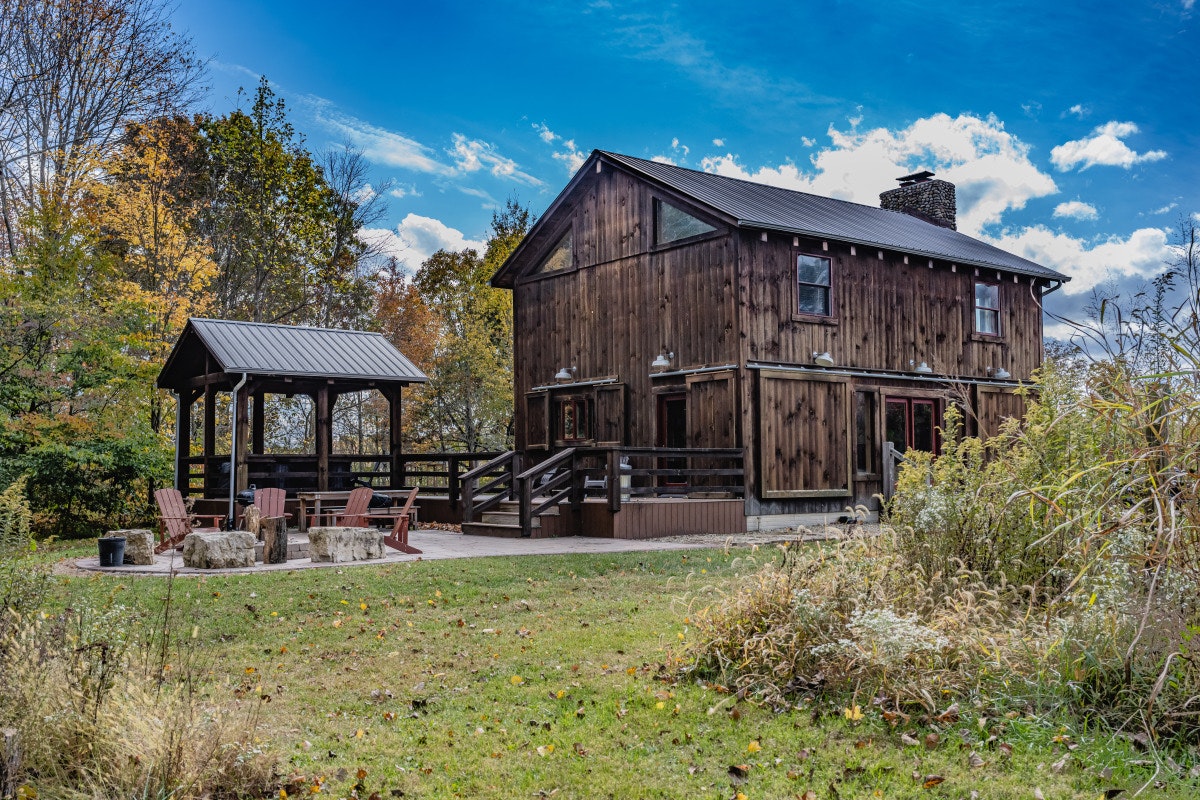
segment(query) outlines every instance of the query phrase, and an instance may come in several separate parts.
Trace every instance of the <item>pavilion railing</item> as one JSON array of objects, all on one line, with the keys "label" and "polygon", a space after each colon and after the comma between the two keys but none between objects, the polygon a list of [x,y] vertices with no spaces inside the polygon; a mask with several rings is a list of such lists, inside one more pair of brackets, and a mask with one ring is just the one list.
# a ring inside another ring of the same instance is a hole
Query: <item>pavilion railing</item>
[{"label": "pavilion railing", "polygon": [[[463,475],[478,464],[494,458],[496,453],[439,452],[435,453],[405,453],[399,457],[399,467],[394,484],[391,479],[389,456],[383,455],[359,454],[336,454],[329,457],[328,491],[346,491],[358,484],[382,488],[418,487],[422,494],[447,497],[453,507],[461,501]],[[315,491],[317,487],[317,459],[315,455],[271,454],[252,454],[247,457],[248,483],[260,488],[283,488],[291,496],[300,491]],[[187,471],[180,482],[186,494],[217,498],[228,497],[230,462],[226,456],[190,457],[184,461]],[[210,475],[206,488],[205,471]]]}]

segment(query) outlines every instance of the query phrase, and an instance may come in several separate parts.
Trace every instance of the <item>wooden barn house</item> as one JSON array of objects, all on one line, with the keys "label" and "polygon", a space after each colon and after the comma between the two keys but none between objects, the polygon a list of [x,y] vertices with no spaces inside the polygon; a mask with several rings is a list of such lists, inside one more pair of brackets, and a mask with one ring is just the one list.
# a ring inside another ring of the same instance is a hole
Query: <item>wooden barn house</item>
[{"label": "wooden barn house", "polygon": [[[1042,298],[1068,280],[1063,274],[956,231],[954,186],[925,172],[903,177],[899,187],[883,193],[878,208],[595,150],[496,275],[492,284],[514,292],[516,452],[491,464],[492,481],[474,485],[504,489],[519,500],[514,523],[536,530],[539,516],[570,499],[575,521],[554,521],[558,533],[574,525],[605,535],[640,536],[682,529],[742,529],[793,521],[806,513],[836,514],[860,503],[874,508],[885,487],[885,453],[935,449],[943,410],[952,402],[965,408],[969,432],[985,434],[1024,406],[1012,390],[1042,362]],[[666,511],[635,519],[636,501],[660,501]]]}]

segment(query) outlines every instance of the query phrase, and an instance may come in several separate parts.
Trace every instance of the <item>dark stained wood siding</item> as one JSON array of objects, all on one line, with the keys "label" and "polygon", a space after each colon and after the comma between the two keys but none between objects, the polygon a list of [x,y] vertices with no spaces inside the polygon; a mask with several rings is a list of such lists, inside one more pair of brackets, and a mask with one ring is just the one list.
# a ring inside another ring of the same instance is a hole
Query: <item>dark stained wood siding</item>
[{"label": "dark stained wood siding", "polygon": [[731,448],[740,446],[741,440],[738,429],[736,380],[738,373],[734,370],[688,376],[687,383],[688,446],[698,448]]},{"label": "dark stained wood siding", "polygon": [[835,496],[848,496],[850,492],[850,381],[844,378],[812,376],[794,372],[763,370],[759,372],[759,455],[762,496],[767,498]]},{"label": "dark stained wood siding", "polygon": [[[1000,285],[1002,337],[984,337],[973,334],[975,269],[935,261],[931,270],[928,259],[896,253],[867,247],[802,238],[769,232],[765,243],[757,232],[742,232],[740,242],[743,263],[741,293],[744,318],[744,355],[748,360],[809,365],[814,352],[830,352],[839,367],[868,370],[911,371],[914,363],[926,362],[937,374],[986,379],[988,367],[1006,369],[1016,378],[1027,380],[1043,359],[1041,310],[1026,276],[1013,283],[1013,276],[983,270],[980,279]],[[795,256],[800,253],[831,257],[833,317],[822,319],[795,316]]]},{"label": "dark stained wood siding", "polygon": [[[733,241],[726,228],[698,241],[658,249],[652,247],[652,211],[655,194],[648,185],[608,169],[584,183],[562,213],[573,214],[579,268],[555,276],[520,279],[514,290],[514,367],[517,397],[536,387],[551,384],[558,368],[575,366],[577,381],[611,377],[628,386],[624,441],[636,445],[653,445],[656,409],[651,394],[650,362],[662,351],[674,352],[673,370],[736,363],[739,347],[735,331],[735,254]],[[526,409],[518,405],[516,427],[518,450],[527,447]]]},{"label": "dark stained wood siding", "polygon": [[1009,418],[1023,419],[1026,408],[1025,398],[1008,389],[999,387],[977,386],[976,390],[975,413],[975,434],[985,439],[996,434],[1005,420]]}]

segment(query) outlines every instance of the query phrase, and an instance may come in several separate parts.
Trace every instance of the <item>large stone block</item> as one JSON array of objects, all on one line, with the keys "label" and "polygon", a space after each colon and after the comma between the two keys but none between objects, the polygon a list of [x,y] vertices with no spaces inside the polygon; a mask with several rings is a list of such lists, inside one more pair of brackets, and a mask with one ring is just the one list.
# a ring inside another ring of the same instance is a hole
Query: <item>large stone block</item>
[{"label": "large stone block", "polygon": [[333,527],[314,527],[309,530],[309,556],[312,561],[338,563],[382,558],[384,554],[384,533],[374,528]]},{"label": "large stone block", "polygon": [[255,536],[245,531],[217,531],[215,532],[193,532],[185,537],[183,545],[183,558],[185,566],[200,569],[224,569],[255,566]]},{"label": "large stone block", "polygon": [[124,553],[124,565],[153,565],[155,561],[154,547],[155,543],[153,534],[150,530],[142,529],[127,529],[123,530],[108,531],[108,537],[124,537],[126,541]]}]

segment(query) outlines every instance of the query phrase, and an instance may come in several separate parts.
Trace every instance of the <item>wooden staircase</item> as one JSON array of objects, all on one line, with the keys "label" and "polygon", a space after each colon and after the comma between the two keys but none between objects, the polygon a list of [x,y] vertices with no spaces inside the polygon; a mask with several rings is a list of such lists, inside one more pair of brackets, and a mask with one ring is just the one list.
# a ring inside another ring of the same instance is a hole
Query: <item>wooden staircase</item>
[{"label": "wooden staircase", "polygon": [[[518,538],[522,537],[522,528],[520,518],[520,503],[515,500],[506,500],[499,503],[496,509],[483,512],[479,522],[463,522],[462,529],[463,534],[484,536]],[[560,516],[559,507],[551,507],[531,519],[531,538],[550,538],[563,535],[558,524]]]}]

